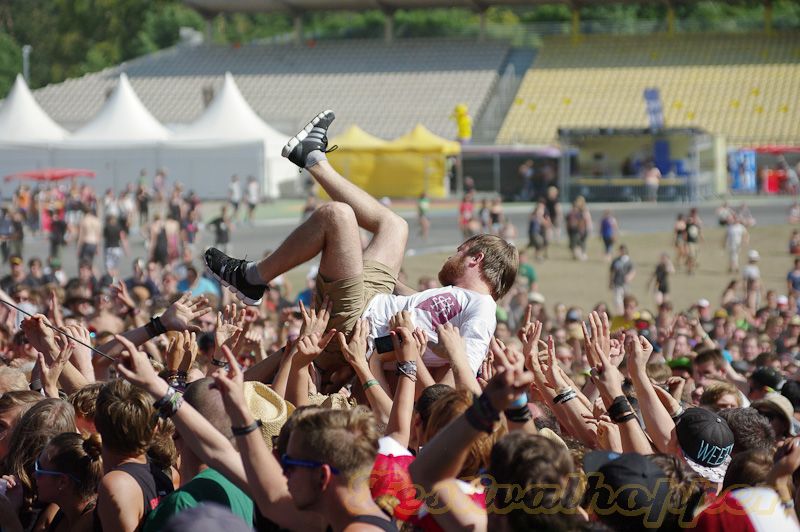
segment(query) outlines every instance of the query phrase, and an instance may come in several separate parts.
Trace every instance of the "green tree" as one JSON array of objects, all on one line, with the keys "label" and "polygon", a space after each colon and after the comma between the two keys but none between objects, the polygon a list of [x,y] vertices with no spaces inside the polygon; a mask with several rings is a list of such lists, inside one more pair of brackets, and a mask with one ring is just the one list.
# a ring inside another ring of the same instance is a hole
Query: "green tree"
[{"label": "green tree", "polygon": [[21,49],[11,36],[3,32],[0,32],[0,96],[5,97],[12,85],[17,74],[22,71]]}]

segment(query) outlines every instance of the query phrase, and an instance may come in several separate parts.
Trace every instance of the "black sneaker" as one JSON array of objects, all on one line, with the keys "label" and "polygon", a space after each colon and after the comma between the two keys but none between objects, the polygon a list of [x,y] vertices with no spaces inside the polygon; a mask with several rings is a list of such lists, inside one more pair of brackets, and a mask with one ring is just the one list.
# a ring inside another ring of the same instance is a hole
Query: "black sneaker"
[{"label": "black sneaker", "polygon": [[240,300],[249,305],[259,305],[267,287],[263,285],[254,285],[246,280],[245,271],[247,261],[230,257],[216,248],[209,248],[204,255],[204,260],[206,267],[206,271],[237,296]]},{"label": "black sneaker", "polygon": [[330,110],[326,110],[316,116],[296,135],[289,140],[282,150],[282,155],[301,168],[305,168],[308,154],[315,150],[319,150],[325,152],[332,151],[337,148],[334,146],[331,150],[327,150],[328,140],[326,134],[330,125],[335,118],[334,112]]}]

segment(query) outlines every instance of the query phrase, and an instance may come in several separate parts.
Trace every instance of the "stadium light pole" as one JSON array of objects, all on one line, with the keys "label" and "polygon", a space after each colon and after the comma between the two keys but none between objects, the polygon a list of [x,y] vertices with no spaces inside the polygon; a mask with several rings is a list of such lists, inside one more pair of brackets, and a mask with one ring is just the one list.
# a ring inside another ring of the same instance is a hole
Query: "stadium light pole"
[{"label": "stadium light pole", "polygon": [[30,84],[29,66],[30,60],[30,54],[32,50],[32,46],[27,44],[22,46],[22,50],[23,76],[27,84]]}]

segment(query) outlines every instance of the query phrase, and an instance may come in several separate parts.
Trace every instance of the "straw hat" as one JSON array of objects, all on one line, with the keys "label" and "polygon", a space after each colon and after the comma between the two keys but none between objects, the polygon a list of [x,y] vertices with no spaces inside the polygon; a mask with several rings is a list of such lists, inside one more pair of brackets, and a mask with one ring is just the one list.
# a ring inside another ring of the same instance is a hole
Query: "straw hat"
[{"label": "straw hat", "polygon": [[269,387],[260,382],[248,381],[244,383],[244,398],[250,412],[254,417],[262,422],[261,430],[262,436],[269,448],[273,448],[273,438],[278,436],[283,425],[294,410],[294,406],[287,402]]}]

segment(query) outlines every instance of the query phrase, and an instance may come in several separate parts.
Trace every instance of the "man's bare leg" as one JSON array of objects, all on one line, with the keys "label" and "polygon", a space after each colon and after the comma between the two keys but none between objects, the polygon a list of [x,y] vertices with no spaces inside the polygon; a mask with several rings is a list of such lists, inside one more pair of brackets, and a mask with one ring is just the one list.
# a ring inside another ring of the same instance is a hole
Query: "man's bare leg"
[{"label": "man's bare leg", "polygon": [[281,274],[307,261],[321,252],[320,274],[329,281],[350,278],[361,274],[363,267],[359,229],[356,218],[351,207],[341,202],[331,202],[317,209],[310,218],[297,227],[272,254],[256,263],[229,257],[213,247],[206,251],[204,258],[208,271],[247,304],[258,304],[269,281]]},{"label": "man's bare leg", "polygon": [[372,196],[340,175],[325,158],[307,169],[333,200],[347,203],[353,209],[359,226],[374,234],[364,253],[364,259],[377,261],[390,267],[395,274],[399,272],[405,252],[408,234],[408,226],[405,220],[381,204]]},{"label": "man's bare leg", "polygon": [[338,201],[349,204],[354,212],[359,226],[373,233],[373,238],[364,252],[364,259],[378,261],[390,267],[395,274],[400,270],[407,240],[408,231],[407,222],[382,205],[370,195],[338,174],[328,162],[325,154],[328,142],[327,131],[335,116],[332,111],[324,111],[312,119],[284,148],[282,154],[299,167],[307,169],[334,201]]},{"label": "man's bare leg", "polygon": [[357,221],[353,211],[348,205],[340,202],[330,202],[316,209],[309,218],[294,230],[278,247],[274,252],[257,263],[258,273],[265,284],[281,274],[311,259],[322,251],[319,271],[326,280],[336,280],[349,278],[359,274],[363,270],[360,238]]}]

